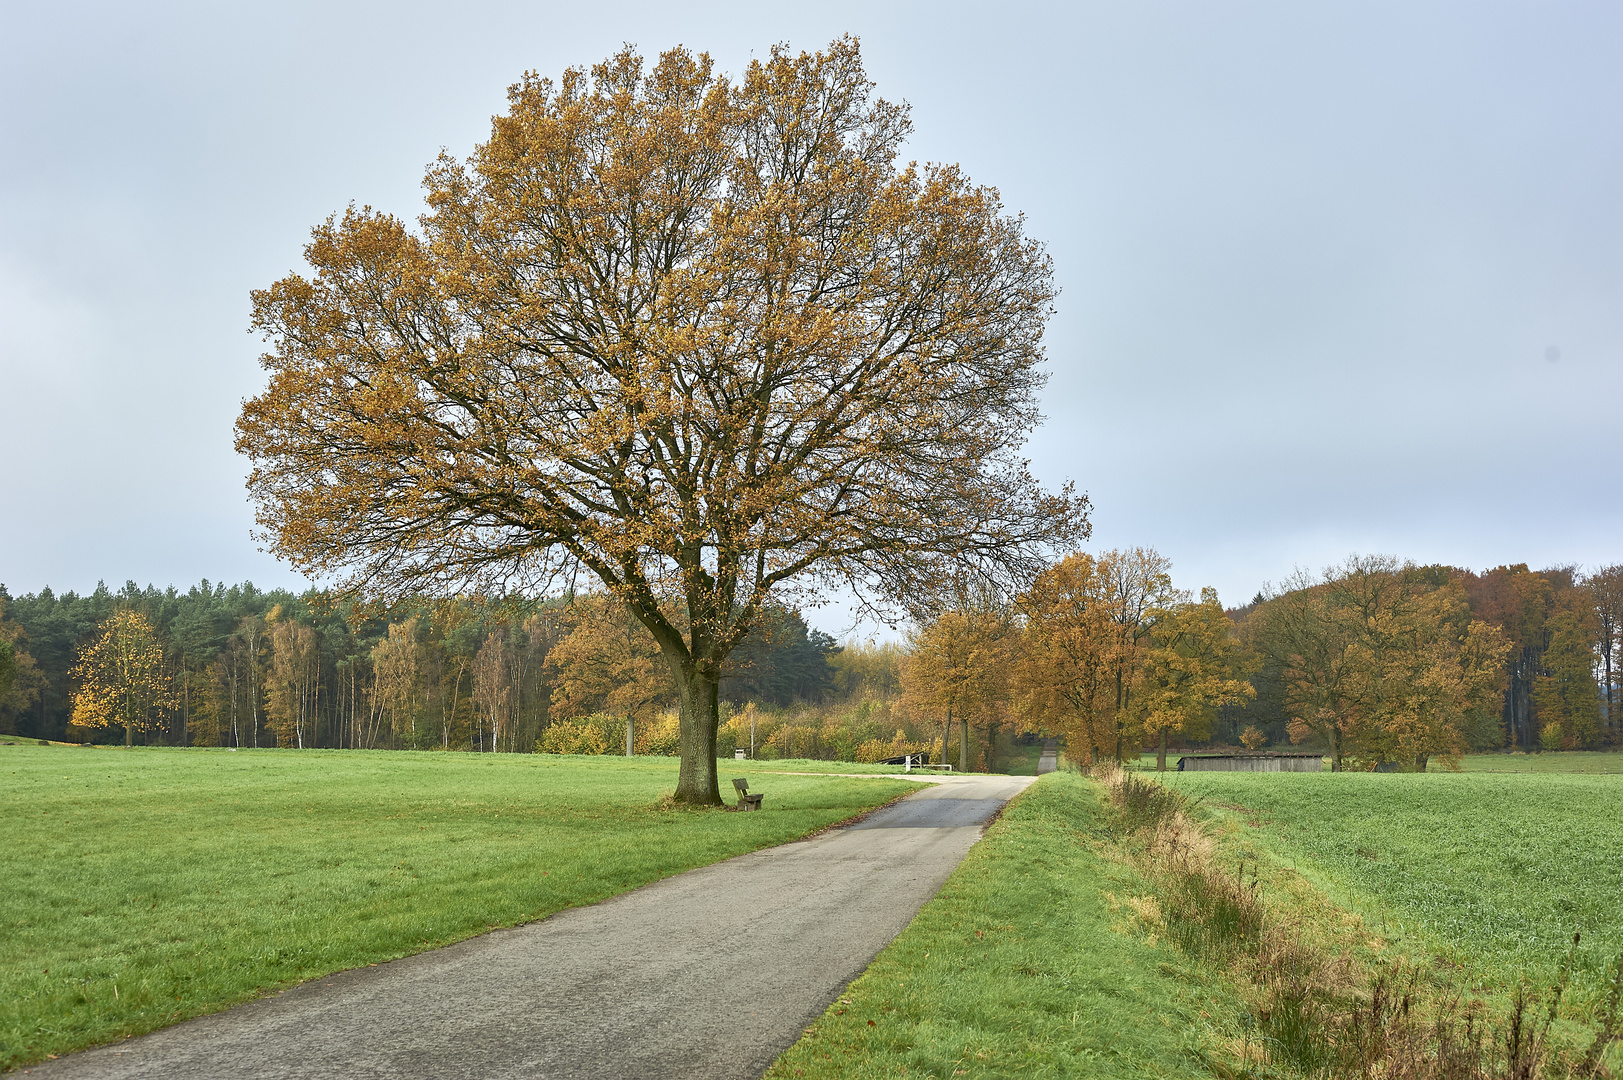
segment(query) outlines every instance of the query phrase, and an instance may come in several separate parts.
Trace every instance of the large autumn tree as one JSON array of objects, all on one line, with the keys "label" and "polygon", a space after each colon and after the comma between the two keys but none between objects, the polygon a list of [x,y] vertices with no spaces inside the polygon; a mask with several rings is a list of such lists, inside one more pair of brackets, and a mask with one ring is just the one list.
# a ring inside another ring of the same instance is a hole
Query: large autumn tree
[{"label": "large autumn tree", "polygon": [[237,446],[255,462],[248,484],[273,550],[306,572],[380,594],[478,589],[539,591],[573,571],[595,575],[652,634],[681,694],[680,802],[719,803],[714,756],[721,666],[770,600],[841,585],[874,603],[933,594],[945,575],[971,572],[1006,583],[1033,574],[1052,547],[1087,535],[1086,499],[1041,491],[1016,453],[1037,418],[1042,336],[1055,294],[1049,258],[990,188],[975,186],[955,167],[899,165],[909,109],[875,97],[852,38],[812,54],[775,49],[733,81],[714,73],[709,56],[675,48],[649,70],[632,50],[553,82],[531,75],[510,89],[508,109],[466,162],[443,156],[426,174],[429,209],[416,232],[389,215],[353,209],[317,228],[305,254],[313,275],[287,277],[254,295],[253,327],[270,340],[268,388],[242,408]]},{"label": "large autumn tree", "polygon": [[1091,764],[1097,755],[1122,760],[1126,748],[1143,734],[1142,687],[1157,613],[1183,599],[1171,586],[1170,561],[1152,549],[1111,550],[1097,557],[1075,552],[1038,576],[1016,602],[1025,622],[1019,662],[1014,669],[1013,685],[1017,707],[1037,729],[1066,739],[1070,749]]},{"label": "large autumn tree", "polygon": [[1316,736],[1326,741],[1333,771],[1340,771],[1349,753],[1370,762],[1411,764],[1422,771],[1433,755],[1451,761],[1468,747],[1468,732],[1494,710],[1504,689],[1503,665],[1513,646],[1496,626],[1473,618],[1459,574],[1445,567],[1418,567],[1384,556],[1355,556],[1325,571],[1317,581],[1300,572],[1287,583],[1287,590],[1267,601],[1247,619],[1246,632],[1263,659],[1281,673],[1283,701],[1293,742]]},{"label": "large autumn tree", "polygon": [[1165,771],[1169,733],[1175,731],[1187,740],[1208,738],[1216,709],[1255,698],[1256,690],[1244,678],[1248,661],[1235,635],[1233,625],[1220,603],[1215,589],[1203,588],[1198,603],[1182,594],[1151,611],[1151,644],[1145,656],[1139,698],[1145,733],[1157,740],[1157,771]]},{"label": "large autumn tree", "polygon": [[986,727],[989,766],[997,727],[1003,717],[1008,696],[1008,673],[1014,641],[1008,613],[991,604],[965,605],[939,614],[919,631],[901,668],[902,703],[911,713],[941,725],[941,763],[947,763],[950,738],[958,726],[960,772],[971,768],[970,724]]}]

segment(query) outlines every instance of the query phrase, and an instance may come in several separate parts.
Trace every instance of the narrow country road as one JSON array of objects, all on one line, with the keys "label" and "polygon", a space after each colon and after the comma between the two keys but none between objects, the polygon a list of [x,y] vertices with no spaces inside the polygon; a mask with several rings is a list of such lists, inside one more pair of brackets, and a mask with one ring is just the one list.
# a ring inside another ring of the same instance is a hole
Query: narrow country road
[{"label": "narrow country road", "polygon": [[[912,918],[957,866],[992,815],[1034,777],[947,776],[855,826],[688,872],[595,905],[394,962],[332,975],[239,1008],[23,1070],[36,1078],[240,1080],[584,1078],[701,1080],[757,1077]],[[770,774],[760,782],[770,798]]]}]

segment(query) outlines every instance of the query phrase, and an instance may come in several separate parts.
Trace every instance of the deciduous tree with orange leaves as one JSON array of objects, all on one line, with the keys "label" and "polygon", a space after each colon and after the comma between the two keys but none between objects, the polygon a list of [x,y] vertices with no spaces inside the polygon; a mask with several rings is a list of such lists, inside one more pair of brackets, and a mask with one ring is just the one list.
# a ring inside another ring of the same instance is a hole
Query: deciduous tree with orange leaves
[{"label": "deciduous tree with orange leaves", "polygon": [[1144,728],[1140,694],[1156,611],[1179,597],[1171,585],[1169,560],[1148,548],[1108,551],[1097,557],[1084,553],[1072,554],[1037,577],[1017,603],[1026,623],[1014,683],[1017,705],[1037,729],[1066,738],[1070,748],[1092,762],[1097,755],[1121,759],[1129,743],[1136,747]]},{"label": "deciduous tree with orange leaves", "polygon": [[1504,690],[1504,663],[1513,646],[1499,628],[1473,618],[1458,573],[1445,568],[1417,567],[1386,556],[1355,556],[1325,571],[1318,581],[1301,572],[1247,620],[1247,631],[1257,650],[1282,672],[1283,698],[1293,742],[1316,736],[1325,740],[1333,771],[1340,771],[1350,755],[1370,764],[1393,763],[1424,770],[1431,756],[1453,761],[1467,746],[1465,731],[1480,715],[1497,710]]},{"label": "deciduous tree with orange leaves", "polygon": [[1191,739],[1208,739],[1215,709],[1256,697],[1256,690],[1245,678],[1245,655],[1214,588],[1203,588],[1198,603],[1182,593],[1151,612],[1151,644],[1144,657],[1139,703],[1145,733],[1157,741],[1157,771],[1165,771],[1169,733],[1174,732]]},{"label": "deciduous tree with orange leaves", "polygon": [[875,95],[853,38],[812,54],[775,48],[734,81],[716,74],[708,56],[675,48],[650,69],[631,49],[555,82],[527,75],[468,161],[443,156],[426,174],[429,209],[416,232],[388,215],[355,208],[317,228],[305,254],[313,274],[289,276],[253,295],[253,327],[269,340],[267,389],[242,407],[236,445],[255,463],[248,484],[273,550],[307,573],[380,594],[547,590],[560,574],[593,574],[652,634],[680,692],[681,761],[676,800],[719,804],[715,752],[721,666],[769,601],[845,586],[876,606],[934,594],[953,573],[1019,584],[1088,530],[1086,498],[1041,490],[1017,452],[1037,418],[1043,331],[1055,294],[1049,258],[990,188],[973,185],[956,167],[899,165],[910,112]]},{"label": "deciduous tree with orange leaves", "polygon": [[920,630],[901,666],[902,705],[914,714],[941,725],[941,762],[947,762],[950,737],[956,724],[959,743],[958,769],[965,771],[971,767],[970,726],[976,724],[987,727],[988,757],[992,753],[993,733],[1007,709],[1008,675],[1014,636],[1006,613],[995,609],[968,607],[943,612]]},{"label": "deciduous tree with orange leaves", "polygon": [[668,706],[675,693],[668,666],[663,663],[656,645],[619,602],[607,597],[581,597],[567,613],[574,625],[547,656],[546,665],[552,679],[550,716],[563,720],[601,711],[626,720],[628,748],[634,745],[633,725],[649,718],[659,706]]}]

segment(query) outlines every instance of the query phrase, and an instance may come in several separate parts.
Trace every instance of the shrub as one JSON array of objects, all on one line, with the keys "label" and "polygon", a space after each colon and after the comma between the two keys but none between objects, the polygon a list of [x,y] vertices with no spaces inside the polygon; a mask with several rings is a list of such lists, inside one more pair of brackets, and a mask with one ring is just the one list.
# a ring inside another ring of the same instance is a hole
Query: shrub
[{"label": "shrub", "polygon": [[931,749],[928,742],[908,738],[907,733],[904,729],[898,728],[890,740],[871,739],[859,745],[855,751],[852,760],[859,762],[876,762],[906,754],[922,753]]},{"label": "shrub", "polygon": [[536,746],[537,752],[560,754],[600,755],[609,752],[609,743],[605,738],[600,725],[592,721],[596,718],[590,717],[582,720],[556,720],[546,728]]},{"label": "shrub", "polygon": [[[635,752],[639,755],[672,756],[680,753],[680,713],[667,711],[647,719],[638,721],[635,726]],[[722,752],[718,732],[718,755]]]}]

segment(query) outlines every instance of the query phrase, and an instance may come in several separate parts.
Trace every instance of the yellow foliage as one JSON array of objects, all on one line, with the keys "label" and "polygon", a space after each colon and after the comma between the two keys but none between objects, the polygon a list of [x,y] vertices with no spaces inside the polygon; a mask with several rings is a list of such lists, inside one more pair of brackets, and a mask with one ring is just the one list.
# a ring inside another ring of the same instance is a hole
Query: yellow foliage
[{"label": "yellow foliage", "polygon": [[149,732],[162,729],[163,711],[173,705],[173,695],[156,630],[144,616],[132,609],[119,609],[103,623],[100,634],[82,650],[71,674],[78,686],[74,696],[71,723],[82,728],[124,727],[127,745],[132,744],[134,731]]},{"label": "yellow foliage", "polygon": [[857,762],[876,762],[908,754],[928,753],[931,747],[927,741],[909,739],[905,730],[898,727],[892,739],[886,740],[875,739],[862,743],[852,759]]},{"label": "yellow foliage", "polygon": [[662,755],[673,756],[679,754],[679,713],[672,711],[666,711],[655,714],[646,720],[637,721],[634,730],[636,753],[640,755]]},{"label": "yellow foliage", "polygon": [[[288,276],[253,294],[252,328],[270,340],[265,391],[242,405],[236,447],[254,460],[249,488],[274,551],[304,571],[396,596],[486,585],[500,591],[536,589],[585,573],[632,610],[696,705],[692,723],[715,732],[714,694],[729,655],[776,594],[841,581],[908,604],[968,563],[1003,580],[1022,572],[1048,545],[1086,537],[1088,501],[1070,491],[1045,494],[1017,457],[1036,419],[1046,321],[1056,295],[1051,262],[992,188],[973,185],[956,166],[901,164],[909,113],[873,93],[854,38],[810,54],[774,47],[735,81],[718,75],[708,55],[674,47],[650,69],[631,48],[557,82],[526,74],[468,162],[444,154],[425,176],[429,207],[416,233],[398,218],[355,207],[317,227],[305,252],[313,274]],[[718,802],[714,762],[688,761],[676,799]]]},{"label": "yellow foliage", "polygon": [[556,720],[546,728],[536,746],[537,752],[559,754],[600,755],[610,752],[610,746],[599,725],[586,720]]},{"label": "yellow foliage", "polygon": [[1135,753],[1145,732],[1139,695],[1151,646],[1154,610],[1181,599],[1171,586],[1169,561],[1151,549],[1136,548],[1124,551],[1109,551],[1096,558],[1083,552],[1071,555],[1040,575],[1018,602],[1026,621],[1021,653],[1014,675],[1015,700],[1021,713],[1036,729],[1067,739],[1072,753],[1092,762],[1097,755],[1119,759],[1128,747]]}]

